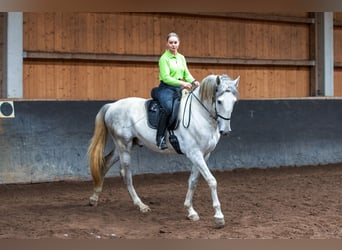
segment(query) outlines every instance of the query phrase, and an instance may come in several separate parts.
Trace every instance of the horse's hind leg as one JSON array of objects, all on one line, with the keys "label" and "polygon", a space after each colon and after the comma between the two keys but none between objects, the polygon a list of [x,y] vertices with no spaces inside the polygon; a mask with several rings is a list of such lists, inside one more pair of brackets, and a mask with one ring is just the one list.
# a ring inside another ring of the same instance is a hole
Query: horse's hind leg
[{"label": "horse's hind leg", "polygon": [[195,221],[199,220],[199,216],[197,212],[194,210],[192,202],[195,189],[196,189],[198,182],[199,174],[200,174],[198,170],[194,165],[192,168],[191,174],[188,181],[188,189],[185,200],[184,205],[187,208],[188,212],[188,218],[193,221]]},{"label": "horse's hind leg", "polygon": [[129,193],[133,201],[134,205],[138,206],[141,212],[146,212],[150,211],[150,207],[143,203],[137,194],[133,185],[132,174],[130,167],[130,163],[131,157],[129,153],[127,152],[122,152],[120,155],[121,170],[121,174],[127,187]]},{"label": "horse's hind leg", "polygon": [[94,187],[94,192],[90,198],[89,199],[89,204],[92,206],[96,206],[98,202],[99,196],[102,191],[104,180],[104,178],[109,169],[119,160],[119,156],[117,151],[115,150],[113,150],[105,156],[105,162],[104,166],[101,170],[101,175],[100,179],[101,179],[99,184],[98,185]]}]

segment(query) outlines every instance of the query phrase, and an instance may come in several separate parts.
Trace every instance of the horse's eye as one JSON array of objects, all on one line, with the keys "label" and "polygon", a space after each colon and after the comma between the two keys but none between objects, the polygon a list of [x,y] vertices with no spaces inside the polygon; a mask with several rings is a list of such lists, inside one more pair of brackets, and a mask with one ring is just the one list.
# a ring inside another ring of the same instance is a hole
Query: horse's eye
[{"label": "horse's eye", "polygon": [[223,103],[219,100],[216,102],[219,104]]}]

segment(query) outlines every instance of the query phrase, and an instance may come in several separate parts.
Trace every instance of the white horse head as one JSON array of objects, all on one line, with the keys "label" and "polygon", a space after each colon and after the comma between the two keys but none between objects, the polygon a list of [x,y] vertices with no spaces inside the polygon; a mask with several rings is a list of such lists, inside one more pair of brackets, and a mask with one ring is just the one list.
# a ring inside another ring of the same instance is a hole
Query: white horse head
[{"label": "white horse head", "polygon": [[200,86],[199,93],[200,91],[200,98],[202,102],[211,107],[208,108],[213,115],[213,116],[217,121],[220,134],[225,135],[230,134],[231,130],[230,122],[235,102],[237,101],[238,95],[238,87],[240,76],[233,80],[227,75],[210,75],[204,78]]}]

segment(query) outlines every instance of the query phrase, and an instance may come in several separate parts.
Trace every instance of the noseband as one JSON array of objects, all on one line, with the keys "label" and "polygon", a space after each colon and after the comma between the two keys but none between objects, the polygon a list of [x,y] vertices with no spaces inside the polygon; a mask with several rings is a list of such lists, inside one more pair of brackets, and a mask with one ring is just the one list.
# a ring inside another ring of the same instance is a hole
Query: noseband
[{"label": "noseband", "polygon": [[[216,99],[217,98],[213,97],[214,100],[213,101],[215,104],[215,113],[216,119],[215,117],[216,121],[219,117],[220,118],[224,120],[231,120],[231,118],[229,117],[225,117],[219,114],[218,114],[217,110]],[[225,92],[231,92],[227,90],[226,90]],[[197,97],[195,98],[199,101]],[[205,106],[202,104],[201,102],[202,106]]]}]

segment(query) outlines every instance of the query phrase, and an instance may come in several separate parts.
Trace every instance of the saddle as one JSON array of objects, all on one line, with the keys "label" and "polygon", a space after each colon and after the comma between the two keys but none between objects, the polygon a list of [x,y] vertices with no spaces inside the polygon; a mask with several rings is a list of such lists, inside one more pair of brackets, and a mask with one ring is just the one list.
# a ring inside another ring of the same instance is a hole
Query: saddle
[{"label": "saddle", "polygon": [[[169,132],[170,136],[169,135],[169,140],[172,146],[173,146],[177,153],[182,154],[177,137],[174,135],[173,130],[177,129],[177,128],[179,124],[179,118],[178,118],[181,96],[182,93],[180,89],[175,95],[173,98],[173,105],[172,112],[170,116],[167,128]],[[145,103],[145,106],[147,114],[147,122],[149,127],[153,129],[157,129],[158,127],[159,117],[160,111],[162,108],[158,100],[157,96],[158,87],[154,87],[151,91],[151,95],[152,99],[148,99]]]}]

